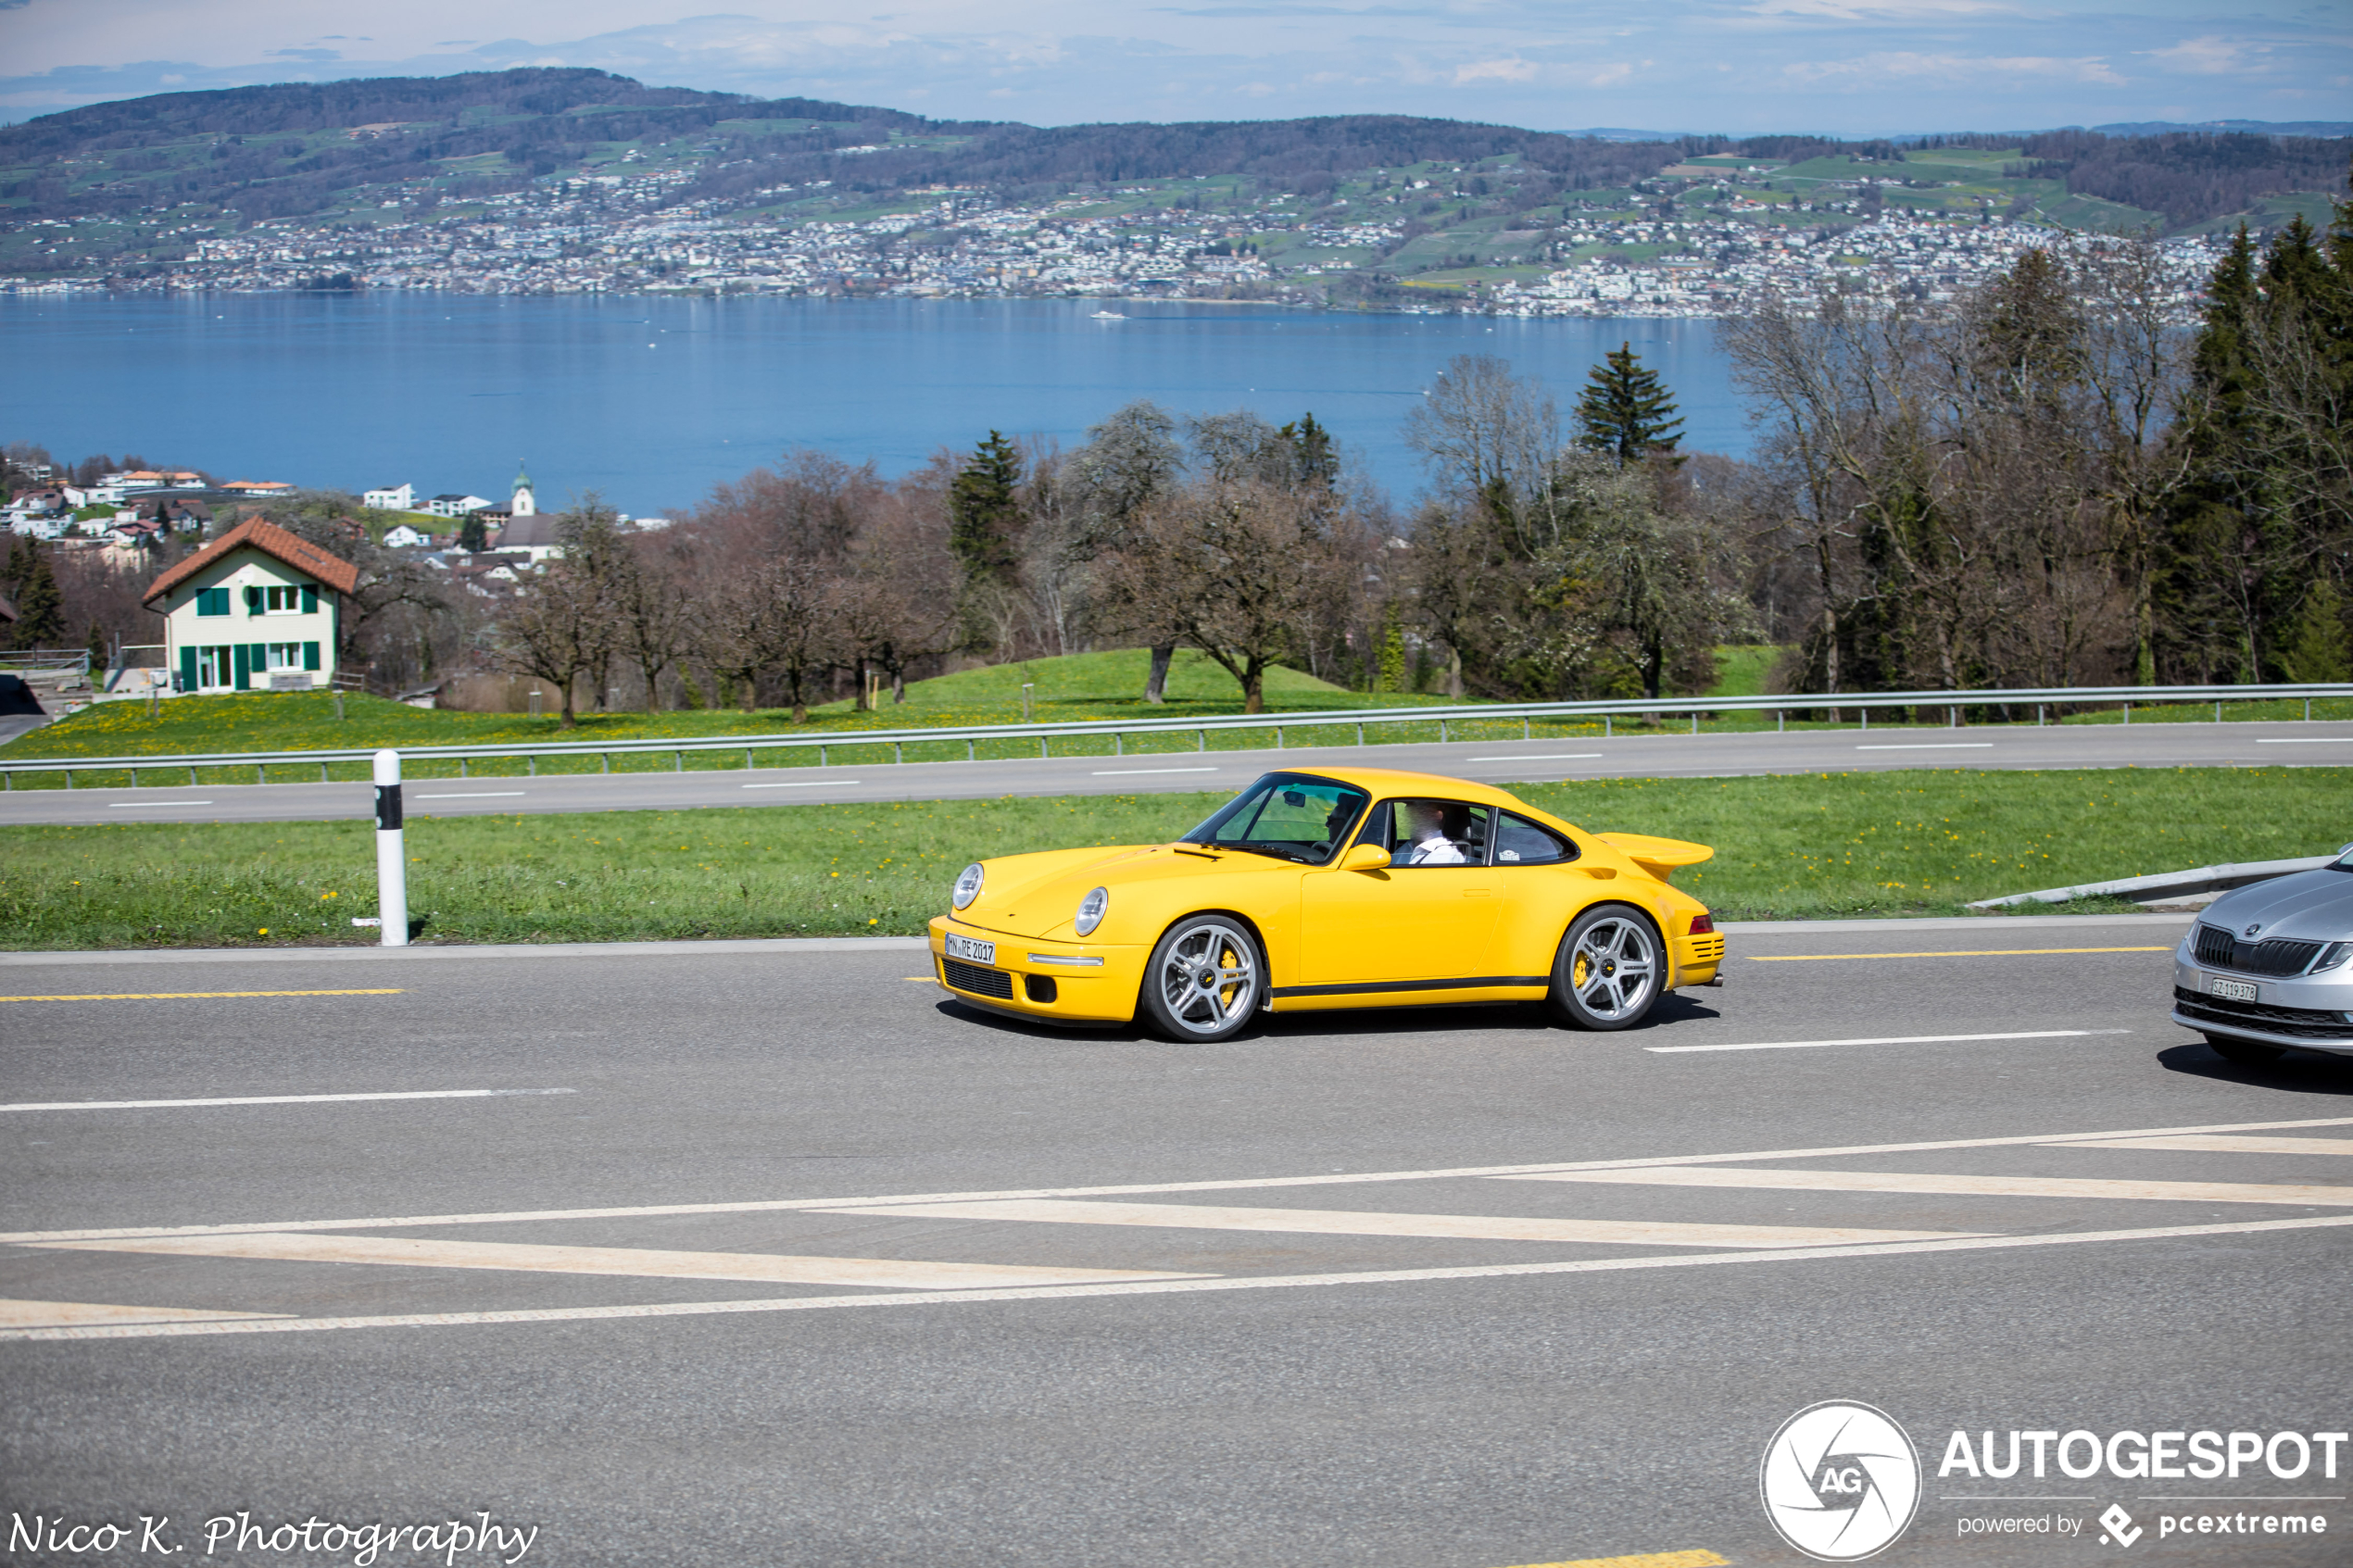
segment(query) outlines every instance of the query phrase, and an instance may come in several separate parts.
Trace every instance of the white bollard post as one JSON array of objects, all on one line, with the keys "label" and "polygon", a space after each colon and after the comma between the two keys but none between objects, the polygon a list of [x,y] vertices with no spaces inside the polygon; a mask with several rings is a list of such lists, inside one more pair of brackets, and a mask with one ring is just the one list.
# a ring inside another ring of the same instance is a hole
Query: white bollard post
[{"label": "white bollard post", "polygon": [[400,761],[396,749],[377,750],[373,759],[373,777],[376,787],[377,859],[382,946],[400,947],[409,945],[409,919],[406,883]]}]

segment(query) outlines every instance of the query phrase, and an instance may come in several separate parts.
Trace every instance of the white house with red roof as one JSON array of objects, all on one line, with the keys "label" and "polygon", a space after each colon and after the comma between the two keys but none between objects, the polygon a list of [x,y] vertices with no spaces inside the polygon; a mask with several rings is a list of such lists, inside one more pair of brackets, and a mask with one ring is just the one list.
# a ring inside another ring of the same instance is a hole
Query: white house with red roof
[{"label": "white house with red roof", "polygon": [[354,565],[273,524],[252,518],[157,577],[143,601],[165,619],[165,642],[175,691],[182,693],[306,689],[330,684],[335,663],[341,603],[357,590],[359,571]]}]

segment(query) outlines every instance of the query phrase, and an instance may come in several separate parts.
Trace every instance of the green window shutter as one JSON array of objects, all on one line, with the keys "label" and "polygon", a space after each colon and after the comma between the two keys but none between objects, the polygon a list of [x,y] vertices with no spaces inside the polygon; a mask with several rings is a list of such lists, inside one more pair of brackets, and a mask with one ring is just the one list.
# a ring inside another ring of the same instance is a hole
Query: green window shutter
[{"label": "green window shutter", "polygon": [[250,649],[248,645],[233,645],[233,687],[236,690],[243,691],[250,689]]},{"label": "green window shutter", "polygon": [[180,671],[181,691],[193,693],[198,689],[197,651],[194,646],[183,646],[180,651]]},{"label": "green window shutter", "polygon": [[[314,584],[303,584],[301,601],[303,612],[307,614],[315,613],[318,608],[318,590]],[[316,668],[315,662],[310,668]]]},{"label": "green window shutter", "polygon": [[321,645],[315,641],[307,641],[303,646],[304,668],[306,671],[315,672],[321,671]]}]

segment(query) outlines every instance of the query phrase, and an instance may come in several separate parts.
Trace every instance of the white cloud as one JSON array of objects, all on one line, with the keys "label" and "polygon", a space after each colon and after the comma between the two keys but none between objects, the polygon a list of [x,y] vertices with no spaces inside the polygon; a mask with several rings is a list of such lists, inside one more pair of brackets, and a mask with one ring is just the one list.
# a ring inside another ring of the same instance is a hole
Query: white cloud
[{"label": "white cloud", "polygon": [[2126,82],[2102,57],[1982,56],[1944,53],[1886,51],[1845,60],[1793,63],[1784,68],[1784,76],[1800,82],[1920,81],[1953,83],[1974,82],[1984,88],[2019,85],[2021,80],[2054,80],[2122,86]]},{"label": "white cloud", "polygon": [[1486,60],[1465,65],[1454,69],[1453,80],[1458,86],[1483,80],[1512,82],[1529,82],[1535,78],[1538,69],[1533,64],[1515,56],[1510,58]]},{"label": "white cloud", "polygon": [[2145,57],[2163,62],[2177,69],[2198,74],[2222,75],[2262,70],[2267,63],[2250,59],[2248,56],[2268,53],[2259,46],[2209,35],[2186,40],[2167,48],[2141,52]]}]

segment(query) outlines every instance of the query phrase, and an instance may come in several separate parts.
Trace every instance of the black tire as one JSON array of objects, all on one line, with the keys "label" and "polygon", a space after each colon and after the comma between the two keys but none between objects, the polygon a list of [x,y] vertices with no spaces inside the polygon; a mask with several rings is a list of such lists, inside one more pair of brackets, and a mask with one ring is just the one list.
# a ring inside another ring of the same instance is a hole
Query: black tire
[{"label": "black tire", "polygon": [[2207,1034],[2206,1038],[2210,1047],[2226,1060],[2239,1065],[2251,1067],[2267,1066],[2277,1062],[2284,1055],[2285,1047],[2275,1047],[2217,1034]]},{"label": "black tire", "polygon": [[1141,1010],[1151,1024],[1168,1038],[1183,1042],[1212,1043],[1231,1037],[1249,1023],[1263,1002],[1265,984],[1264,957],[1247,927],[1229,916],[1203,914],[1182,918],[1166,931],[1152,949],[1141,988]]},{"label": "black tire", "polygon": [[1554,1016],[1575,1029],[1615,1032],[1642,1023],[1664,991],[1669,961],[1655,924],[1637,908],[1607,903],[1586,909],[1572,923],[1557,949],[1547,1004]]}]

